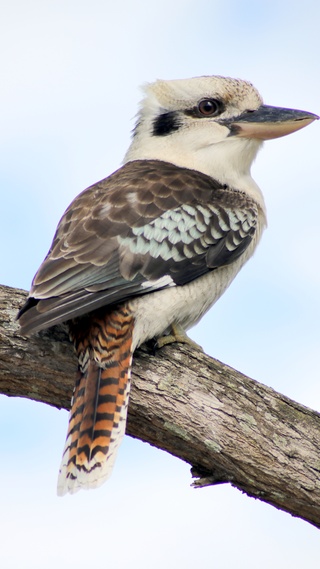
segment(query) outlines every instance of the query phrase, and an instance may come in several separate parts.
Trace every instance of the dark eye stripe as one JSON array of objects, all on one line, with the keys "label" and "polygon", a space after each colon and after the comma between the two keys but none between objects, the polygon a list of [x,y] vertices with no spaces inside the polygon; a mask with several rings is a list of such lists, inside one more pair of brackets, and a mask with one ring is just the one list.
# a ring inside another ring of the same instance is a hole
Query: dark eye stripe
[{"label": "dark eye stripe", "polygon": [[153,124],[153,130],[152,132],[153,136],[166,136],[170,134],[174,131],[178,130],[181,125],[181,120],[179,116],[179,113],[175,111],[164,113],[155,118]]}]

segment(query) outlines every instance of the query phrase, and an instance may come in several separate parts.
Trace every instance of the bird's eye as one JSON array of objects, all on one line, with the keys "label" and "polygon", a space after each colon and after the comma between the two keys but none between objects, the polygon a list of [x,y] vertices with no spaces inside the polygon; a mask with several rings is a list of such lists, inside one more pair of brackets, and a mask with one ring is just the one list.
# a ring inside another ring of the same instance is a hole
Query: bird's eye
[{"label": "bird's eye", "polygon": [[210,116],[215,116],[219,114],[221,110],[221,102],[215,99],[207,98],[202,100],[201,100],[198,105],[198,109],[199,113],[203,116],[209,117]]}]

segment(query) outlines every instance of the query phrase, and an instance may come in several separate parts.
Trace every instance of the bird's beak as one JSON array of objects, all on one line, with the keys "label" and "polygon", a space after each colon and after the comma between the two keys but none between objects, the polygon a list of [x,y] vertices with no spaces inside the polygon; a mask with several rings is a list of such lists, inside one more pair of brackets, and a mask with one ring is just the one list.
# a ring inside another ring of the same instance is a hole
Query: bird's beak
[{"label": "bird's beak", "polygon": [[261,105],[257,110],[245,112],[228,124],[230,131],[230,135],[235,135],[242,137],[264,140],[285,136],[306,126],[315,120],[320,118],[315,114],[303,111],[265,105]]}]

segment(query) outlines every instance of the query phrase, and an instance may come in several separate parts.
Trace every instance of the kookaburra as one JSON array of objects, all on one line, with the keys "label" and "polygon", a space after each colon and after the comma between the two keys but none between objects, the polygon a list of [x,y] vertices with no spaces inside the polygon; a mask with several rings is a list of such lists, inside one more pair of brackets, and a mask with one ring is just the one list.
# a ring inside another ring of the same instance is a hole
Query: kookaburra
[{"label": "kookaburra", "polygon": [[167,341],[184,340],[184,331],[193,326],[224,292],[243,265],[253,254],[266,224],[266,212],[262,193],[250,174],[251,165],[264,140],[286,135],[306,126],[319,117],[308,112],[264,105],[258,91],[247,81],[216,76],[206,76],[184,80],[158,81],[146,87],[132,141],[121,168],[77,196],[61,218],[48,254],[34,277],[29,297],[19,314],[22,334],[29,334],[65,321],[78,356],[79,366],[72,403],[69,426],[58,483],[58,494],[99,486],[110,474],[119,444],[125,431],[133,351],[141,344],[157,338],[160,346]]}]

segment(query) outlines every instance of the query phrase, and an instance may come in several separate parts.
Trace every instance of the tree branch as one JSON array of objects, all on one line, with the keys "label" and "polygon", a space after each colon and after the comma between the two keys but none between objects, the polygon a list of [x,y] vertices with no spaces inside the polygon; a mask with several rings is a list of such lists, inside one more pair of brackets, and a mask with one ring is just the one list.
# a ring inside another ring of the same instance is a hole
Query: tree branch
[{"label": "tree branch", "polygon": [[[248,494],[303,519],[320,528],[320,415],[200,352],[184,345],[173,345],[163,348],[154,357],[141,349],[135,354],[132,387],[127,428],[127,433],[168,452],[191,464],[196,487],[227,482]],[[25,291],[0,286],[0,392],[10,396],[21,396],[69,409],[76,367],[76,359],[63,326],[56,327],[27,339],[19,335],[19,327],[15,320],[17,311],[26,298]]]}]

